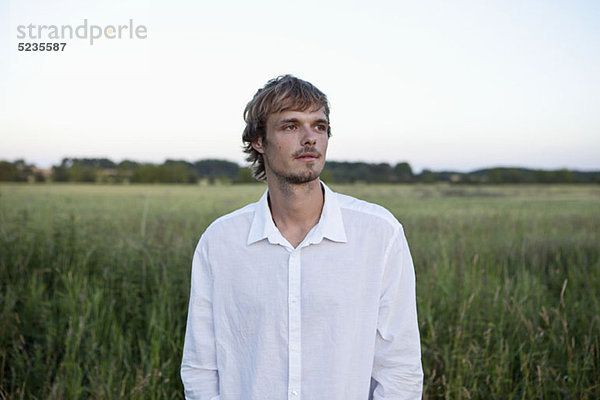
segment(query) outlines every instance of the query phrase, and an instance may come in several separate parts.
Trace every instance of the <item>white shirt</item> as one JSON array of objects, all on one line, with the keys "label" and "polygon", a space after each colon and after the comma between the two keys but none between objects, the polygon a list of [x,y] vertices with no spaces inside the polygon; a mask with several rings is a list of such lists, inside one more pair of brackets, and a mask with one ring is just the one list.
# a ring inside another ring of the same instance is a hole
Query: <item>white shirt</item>
[{"label": "white shirt", "polygon": [[259,201],[220,218],[211,224],[200,239],[193,258],[190,301],[181,373],[187,399],[218,400],[315,400],[420,399],[422,391],[422,368],[416,308],[414,267],[402,227],[392,214],[382,207],[333,192],[323,184],[325,198],[320,220],[295,249],[274,226],[267,200],[267,191]]}]

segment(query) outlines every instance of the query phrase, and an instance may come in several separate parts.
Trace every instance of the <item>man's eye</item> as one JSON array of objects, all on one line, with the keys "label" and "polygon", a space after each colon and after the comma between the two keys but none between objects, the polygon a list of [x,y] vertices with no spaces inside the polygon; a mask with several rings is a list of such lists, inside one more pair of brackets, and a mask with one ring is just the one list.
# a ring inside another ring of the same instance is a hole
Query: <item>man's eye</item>
[{"label": "man's eye", "polygon": [[286,125],[285,127],[284,125],[284,130],[286,130],[290,131],[295,129],[295,126],[293,125]]},{"label": "man's eye", "polygon": [[316,129],[320,131],[327,131],[327,126],[325,125],[317,125]]}]

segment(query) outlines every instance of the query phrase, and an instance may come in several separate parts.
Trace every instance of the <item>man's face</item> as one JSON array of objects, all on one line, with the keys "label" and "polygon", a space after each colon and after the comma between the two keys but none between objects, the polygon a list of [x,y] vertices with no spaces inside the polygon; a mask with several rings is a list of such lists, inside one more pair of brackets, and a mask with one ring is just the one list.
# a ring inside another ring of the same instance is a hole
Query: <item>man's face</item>
[{"label": "man's face", "polygon": [[270,177],[292,184],[300,184],[309,182],[318,178],[324,166],[328,140],[328,123],[323,108],[316,111],[296,111],[288,110],[272,114],[268,118],[266,122],[266,141],[260,139],[251,145],[263,156],[268,181]]}]

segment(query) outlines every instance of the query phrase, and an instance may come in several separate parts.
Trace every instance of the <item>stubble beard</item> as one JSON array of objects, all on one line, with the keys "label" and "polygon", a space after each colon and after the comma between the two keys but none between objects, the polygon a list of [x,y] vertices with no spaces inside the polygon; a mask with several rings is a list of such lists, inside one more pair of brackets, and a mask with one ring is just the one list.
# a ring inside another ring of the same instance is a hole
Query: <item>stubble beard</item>
[{"label": "stubble beard", "polygon": [[319,177],[320,171],[309,170],[300,173],[292,174],[284,174],[275,170],[271,170],[277,179],[280,182],[292,185],[296,185],[305,184],[313,181]]},{"label": "stubble beard", "polygon": [[[286,185],[300,185],[308,183],[318,179],[323,167],[317,169],[313,169],[310,164],[319,162],[320,158],[304,166],[308,169],[296,173],[279,171],[270,167],[267,167],[267,163],[265,163],[265,167],[269,169],[272,174],[279,183]],[[294,155],[294,157],[299,155],[303,152],[314,152],[319,154],[319,158],[325,156],[319,152],[318,153],[314,147],[310,148],[306,148]]]}]

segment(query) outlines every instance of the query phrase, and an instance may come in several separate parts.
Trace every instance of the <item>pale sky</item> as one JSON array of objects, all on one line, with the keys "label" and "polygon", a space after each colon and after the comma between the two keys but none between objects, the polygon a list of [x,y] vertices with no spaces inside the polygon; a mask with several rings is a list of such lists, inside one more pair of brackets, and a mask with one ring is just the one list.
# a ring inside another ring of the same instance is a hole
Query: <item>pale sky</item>
[{"label": "pale sky", "polygon": [[[125,158],[141,161],[161,162],[168,158],[189,160],[217,158],[243,163],[241,144],[243,107],[268,79],[288,72],[315,84],[330,97],[332,134],[327,159],[340,161],[409,162],[416,171],[423,169],[466,171],[491,166],[600,170],[600,1],[333,1],[253,1],[31,0],[0,0],[0,159],[13,160],[21,157],[42,167],[58,164],[63,157],[107,157],[117,162]],[[68,43],[63,52],[19,52],[18,42],[41,42],[37,39],[17,39],[18,25],[82,25],[86,18],[89,25],[141,25],[147,27],[147,39],[99,39],[91,46],[88,39],[48,40]]]}]

